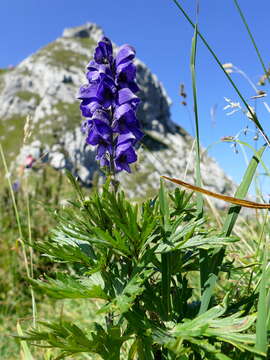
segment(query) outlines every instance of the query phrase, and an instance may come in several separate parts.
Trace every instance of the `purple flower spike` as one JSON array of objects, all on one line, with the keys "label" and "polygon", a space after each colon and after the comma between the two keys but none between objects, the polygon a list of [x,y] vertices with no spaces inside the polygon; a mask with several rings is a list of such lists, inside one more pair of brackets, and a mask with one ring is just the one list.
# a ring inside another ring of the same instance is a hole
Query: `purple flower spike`
[{"label": "purple flower spike", "polygon": [[139,89],[136,83],[136,68],[133,62],[135,55],[135,50],[129,45],[122,45],[114,59],[111,41],[105,37],[98,44],[94,53],[94,59],[88,63],[86,76],[89,84],[80,87],[78,97],[81,101],[80,107],[82,114],[86,118],[81,127],[83,133],[86,134],[86,142],[91,145],[97,146],[96,158],[99,162],[101,167],[107,167],[112,174],[123,170],[130,172],[130,164],[136,161],[137,157],[134,148],[136,144],[143,136],[136,114],[140,100],[135,94]]}]

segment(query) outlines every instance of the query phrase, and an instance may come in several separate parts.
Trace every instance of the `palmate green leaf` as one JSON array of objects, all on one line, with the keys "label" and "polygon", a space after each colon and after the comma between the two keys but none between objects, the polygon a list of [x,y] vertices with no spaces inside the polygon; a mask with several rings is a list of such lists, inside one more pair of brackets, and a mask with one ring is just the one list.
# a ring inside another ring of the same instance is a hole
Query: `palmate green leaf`
[{"label": "palmate green leaf", "polygon": [[195,213],[196,209],[194,205],[195,204],[191,202],[193,194],[192,193],[188,193],[184,190],[180,190],[180,188],[176,187],[174,191],[174,194],[169,194],[169,196],[173,203],[172,206],[174,207],[174,211],[171,214],[171,216],[182,215],[183,213],[186,217],[188,213],[191,218],[196,216],[195,215],[191,213]]},{"label": "palmate green leaf", "polygon": [[[88,278],[81,278],[77,279],[73,277],[68,275],[58,274],[58,278],[54,279],[46,277],[45,281],[31,279],[29,280],[33,286],[38,288],[51,297],[59,299],[72,298],[97,298],[101,299],[108,300],[108,296],[103,289],[104,285],[103,286],[101,277],[98,278],[98,274],[95,274]],[[99,281],[97,283],[97,278]]]},{"label": "palmate green leaf", "polygon": [[220,246],[229,245],[230,243],[238,241],[238,237],[232,237],[216,236],[206,237],[202,235],[196,235],[187,240],[185,239],[174,243],[170,242],[162,243],[157,247],[156,252],[156,253],[160,253],[177,250],[182,249],[190,249],[194,248],[209,249],[217,247],[220,248]]},{"label": "palmate green leaf", "polygon": [[95,331],[92,331],[89,336],[75,324],[70,322],[61,320],[59,323],[53,323],[39,322],[50,330],[46,331],[39,331],[35,329],[27,332],[27,336],[21,337],[23,340],[32,341],[42,341],[43,343],[39,344],[35,343],[34,345],[42,347],[50,347],[57,348],[62,352],[55,360],[63,359],[68,356],[72,356],[81,353],[93,353],[98,354],[105,360],[120,360],[120,350],[123,343],[130,338],[122,335],[119,327],[111,327],[106,332],[101,325],[94,323]]},{"label": "palmate green leaf", "polygon": [[[204,353],[203,357],[204,356],[207,359],[227,360],[234,360],[234,359],[223,354],[221,352],[220,348],[216,347],[208,342],[207,340],[201,339],[198,340],[193,338],[189,340],[190,342],[191,343],[197,345],[198,350],[201,349]],[[182,350],[180,348],[174,351],[176,352],[176,353]],[[182,343],[180,343],[180,347],[182,345]],[[209,354],[209,358],[208,356]]]},{"label": "palmate green leaf", "polygon": [[102,246],[111,248],[116,252],[119,254],[126,255],[130,255],[130,251],[128,247],[123,239],[117,231],[118,230],[113,230],[114,236],[111,235],[107,232],[97,227],[93,230],[96,236],[92,238],[92,242],[98,244],[102,245]]},{"label": "palmate green leaf", "polygon": [[150,269],[146,269],[142,271],[135,274],[127,283],[123,288],[122,291],[117,294],[115,298],[110,300],[110,302],[101,308],[97,313],[112,312],[117,312],[122,314],[126,312],[131,308],[135,301],[138,296],[142,294],[145,289],[144,282],[153,274],[154,270]]},{"label": "palmate green leaf", "polygon": [[[125,197],[123,192],[116,194],[105,189],[102,195],[96,194],[93,199],[89,199],[86,204],[88,211],[91,215],[88,215],[92,218],[94,212],[94,224],[89,225],[86,232],[81,233],[81,239],[86,240],[84,236],[89,237],[88,241],[92,244],[100,248],[108,247],[119,255],[128,256],[139,258],[146,242],[157,225],[157,219],[158,215],[156,209],[149,201],[141,206],[131,204]],[[77,229],[70,229],[64,228],[65,233],[69,236],[74,236]]]},{"label": "palmate green leaf", "polygon": [[91,242],[91,234],[90,232],[85,230],[82,226],[80,226],[73,221],[74,222],[71,221],[67,222],[63,222],[57,229],[52,231],[52,237],[55,242],[61,243],[63,243],[61,242],[74,244],[78,240],[89,242]]},{"label": "palmate green leaf", "polygon": [[228,317],[221,317],[227,309],[221,305],[214,307],[192,320],[187,320],[183,323],[177,325],[169,332],[176,339],[167,346],[173,351],[179,351],[179,341],[183,342],[184,340],[193,342],[195,338],[201,337],[214,339],[232,344],[234,347],[238,348],[242,351],[247,351],[258,354],[263,355],[263,353],[258,351],[252,346],[249,345],[255,345],[255,335],[243,333],[245,331],[250,328],[256,319],[256,314],[251,315],[249,316],[241,317],[241,312]]},{"label": "palmate green leaf", "polygon": [[[113,248],[118,251],[121,255],[122,253],[127,254],[129,250],[120,238],[121,242],[117,242],[114,237],[113,238],[107,229],[103,229],[95,225],[91,230],[87,230],[83,228],[76,224],[70,223],[68,225],[62,224],[56,230],[52,232],[52,238],[54,242],[61,243],[67,243],[72,245],[80,243],[88,243],[90,246],[89,250],[94,248],[97,249],[107,249],[108,247]],[[91,251],[91,257],[95,257],[94,252],[95,251]]]},{"label": "palmate green leaf", "polygon": [[33,247],[44,255],[48,256],[55,261],[67,262],[72,263],[79,263],[87,267],[92,266],[90,267],[97,266],[93,258],[93,252],[88,242],[78,241],[72,245],[70,244],[63,244],[65,243],[60,244],[55,242],[51,240],[52,241],[47,241],[43,243],[39,242],[33,244]]},{"label": "palmate green leaf", "polygon": [[196,356],[200,359],[204,359],[231,360],[235,360],[223,354],[222,355],[220,348],[213,345],[209,343],[207,339],[197,339],[193,337],[188,339],[190,347],[183,346],[184,340],[180,338],[176,341],[167,347],[181,358],[180,359],[188,353],[187,357],[183,359],[189,360],[191,354]]},{"label": "palmate green leaf", "polygon": [[124,314],[124,316],[128,322],[129,329],[131,334],[137,334],[141,336],[146,336],[150,338],[154,344],[164,345],[174,339],[172,335],[165,328],[160,326],[160,324],[155,322],[152,320],[148,319],[147,315],[143,312],[138,310],[130,310]]},{"label": "palmate green leaf", "polygon": [[219,236],[204,237],[202,236],[198,235],[193,237],[180,246],[181,249],[191,248],[192,247],[196,247],[205,249],[209,249],[223,245],[228,245],[239,240],[237,237],[233,237],[233,236],[229,237]]},{"label": "palmate green leaf", "polygon": [[246,351],[250,353],[264,355],[262,352],[258,352],[254,347],[255,342],[255,338],[254,334],[247,334],[246,331],[251,327],[254,322],[256,315],[242,317],[240,312],[228,317],[223,317],[227,307],[223,305],[218,305],[199,316],[191,320],[187,319],[182,322],[172,327],[172,322],[165,323],[169,328],[160,327],[161,325],[147,318],[146,315],[138,311],[128,311],[125,316],[129,324],[135,331],[142,335],[147,335],[151,340],[153,344],[157,344],[172,351],[177,356],[181,356],[187,353],[187,349],[193,349],[192,344],[195,344],[199,354],[211,355],[210,358],[221,360],[235,359],[221,353],[221,344],[226,343],[230,344],[244,352]]},{"label": "palmate green leaf", "polygon": [[142,204],[141,216],[141,220],[140,224],[141,228],[140,227],[141,233],[141,239],[142,239],[144,243],[152,233],[156,226],[157,226],[158,214],[157,210],[155,206],[152,201],[146,201],[146,202]]},{"label": "palmate green leaf", "polygon": [[80,186],[79,185],[78,180],[77,182],[75,178],[70,171],[66,169],[65,172],[66,175],[69,181],[73,187],[80,201],[84,201],[84,196]]}]

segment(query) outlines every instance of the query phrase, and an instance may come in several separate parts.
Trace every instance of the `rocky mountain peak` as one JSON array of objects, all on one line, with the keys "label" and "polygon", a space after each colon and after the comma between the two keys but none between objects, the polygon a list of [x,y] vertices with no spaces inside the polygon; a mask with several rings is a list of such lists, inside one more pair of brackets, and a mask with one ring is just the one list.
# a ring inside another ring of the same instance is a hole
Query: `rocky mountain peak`
[{"label": "rocky mountain peak", "polygon": [[101,27],[100,27],[96,24],[88,22],[89,23],[87,23],[83,25],[64,29],[62,36],[64,38],[91,38],[95,41],[98,42],[104,35],[104,33]]},{"label": "rocky mountain peak", "polygon": [[[25,158],[30,155],[37,159],[48,162],[56,169],[68,168],[79,178],[84,185],[91,185],[93,174],[97,169],[94,149],[90,146],[86,146],[80,130],[81,118],[79,107],[79,102],[76,98],[80,85],[86,82],[85,75],[85,69],[90,59],[97,42],[103,35],[102,29],[94,23],[88,23],[84,25],[65,29],[63,35],[25,59],[16,68],[0,70],[0,140],[10,160],[15,164],[24,164]],[[140,97],[142,101],[138,111],[138,116],[145,134],[139,154],[139,160],[135,167],[132,175],[123,174],[119,175],[125,187],[132,196],[141,197],[153,194],[158,186],[160,175],[164,174],[185,179],[193,183],[194,165],[193,139],[183,128],[172,121],[170,113],[170,101],[163,86],[157,78],[140,60],[136,60],[137,70],[137,81],[140,88]],[[202,171],[205,185],[212,190],[222,193],[232,189],[233,185],[231,181],[213,159],[203,155],[202,160]],[[32,135],[26,146],[22,144],[24,124],[28,115],[30,115]]]}]

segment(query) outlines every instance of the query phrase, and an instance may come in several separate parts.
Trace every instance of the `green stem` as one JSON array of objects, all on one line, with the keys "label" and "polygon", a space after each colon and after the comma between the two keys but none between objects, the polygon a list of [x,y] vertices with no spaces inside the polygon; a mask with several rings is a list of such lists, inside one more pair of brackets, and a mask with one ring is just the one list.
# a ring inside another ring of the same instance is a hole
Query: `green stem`
[{"label": "green stem", "polygon": [[[196,131],[196,185],[200,187],[202,186],[201,174],[200,167],[200,148],[199,129],[198,108],[197,99],[196,76],[196,72],[195,65],[196,61],[197,39],[198,30],[197,29],[197,25],[195,25],[194,35],[192,39],[192,43],[191,60],[190,64],[192,77],[193,101],[194,103],[195,127]],[[198,216],[202,218],[203,210],[203,198],[201,193],[197,193],[197,208]]]}]

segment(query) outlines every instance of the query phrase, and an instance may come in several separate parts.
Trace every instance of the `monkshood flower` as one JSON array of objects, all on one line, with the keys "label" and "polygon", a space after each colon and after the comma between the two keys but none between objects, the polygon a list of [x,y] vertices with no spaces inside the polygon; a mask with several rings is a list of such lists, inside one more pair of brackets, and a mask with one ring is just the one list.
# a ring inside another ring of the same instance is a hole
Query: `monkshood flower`
[{"label": "monkshood flower", "polygon": [[86,76],[88,83],[80,88],[78,97],[81,101],[80,107],[82,114],[86,119],[83,123],[81,128],[86,137],[86,142],[91,145],[97,146],[96,158],[100,163],[100,167],[107,167],[111,173],[119,172],[123,170],[131,172],[129,164],[134,163],[137,159],[136,153],[134,147],[143,136],[136,114],[140,99],[135,95],[139,89],[136,83],[136,67],[133,62],[135,55],[135,49],[129,45],[125,45],[121,46],[116,56],[113,56],[113,50],[111,41],[105,36],[98,44],[94,52],[94,59],[88,64]]}]

